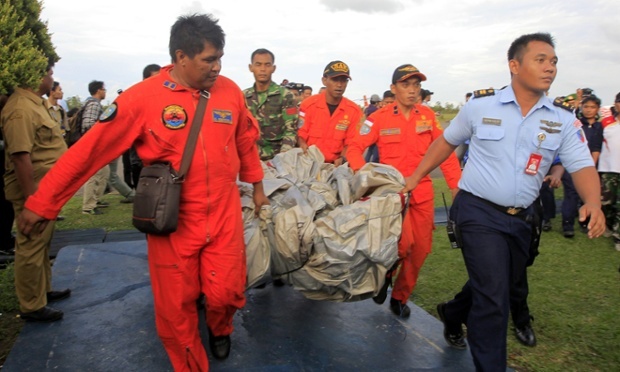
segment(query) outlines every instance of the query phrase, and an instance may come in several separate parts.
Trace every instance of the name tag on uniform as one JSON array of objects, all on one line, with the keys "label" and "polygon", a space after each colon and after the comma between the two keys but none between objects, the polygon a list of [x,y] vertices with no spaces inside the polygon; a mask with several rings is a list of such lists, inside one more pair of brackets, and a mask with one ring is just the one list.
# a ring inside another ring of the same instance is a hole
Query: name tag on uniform
[{"label": "name tag on uniform", "polygon": [[348,124],[344,124],[341,123],[337,124],[335,129],[341,131],[346,131],[348,127]]},{"label": "name tag on uniform", "polygon": [[422,133],[420,132],[430,131],[432,127],[432,121],[428,120],[419,120],[417,121],[416,122],[416,133]]},{"label": "name tag on uniform", "polygon": [[380,136],[398,135],[401,134],[401,129],[399,128],[389,128],[385,129],[381,129],[380,132]]},{"label": "name tag on uniform", "polygon": [[501,124],[501,119],[487,118],[483,118],[482,121],[483,124],[493,125],[500,126]]},{"label": "name tag on uniform", "polygon": [[536,175],[540,166],[541,160],[542,162],[542,155],[537,153],[532,153],[529,158],[525,169],[525,173],[529,175]]}]

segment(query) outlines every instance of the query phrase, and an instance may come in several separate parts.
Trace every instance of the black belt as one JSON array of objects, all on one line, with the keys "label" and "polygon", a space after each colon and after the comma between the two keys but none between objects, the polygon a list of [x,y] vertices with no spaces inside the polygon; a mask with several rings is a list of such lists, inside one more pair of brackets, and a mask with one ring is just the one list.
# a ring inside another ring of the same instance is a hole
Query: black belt
[{"label": "black belt", "polygon": [[499,205],[492,202],[483,198],[477,196],[467,191],[460,190],[460,192],[466,193],[490,206],[499,211],[506,214],[513,216],[525,218],[526,214],[527,208],[508,207]]}]

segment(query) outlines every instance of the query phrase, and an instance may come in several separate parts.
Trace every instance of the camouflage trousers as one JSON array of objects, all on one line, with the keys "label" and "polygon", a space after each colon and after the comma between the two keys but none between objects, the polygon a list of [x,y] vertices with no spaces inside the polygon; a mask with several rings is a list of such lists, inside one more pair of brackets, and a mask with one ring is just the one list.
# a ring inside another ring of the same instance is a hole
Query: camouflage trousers
[{"label": "camouflage trousers", "polygon": [[620,173],[601,173],[602,195],[601,199],[603,211],[607,221],[607,226],[612,232],[614,239],[616,242],[620,241]]}]

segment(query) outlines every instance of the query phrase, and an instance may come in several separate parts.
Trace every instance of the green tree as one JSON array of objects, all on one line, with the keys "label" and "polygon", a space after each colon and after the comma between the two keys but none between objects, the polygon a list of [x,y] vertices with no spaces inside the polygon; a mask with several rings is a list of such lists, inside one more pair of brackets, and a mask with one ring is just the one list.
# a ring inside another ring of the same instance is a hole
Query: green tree
[{"label": "green tree", "polygon": [[76,95],[77,96],[73,96],[66,99],[67,106],[69,110],[73,109],[74,108],[80,108],[82,104],[80,97]]},{"label": "green tree", "polygon": [[2,0],[12,3],[20,19],[24,19],[25,21],[23,32],[31,32],[35,38],[35,44],[44,54],[48,59],[48,63],[52,65],[59,61],[60,57],[56,53],[55,48],[51,40],[51,35],[49,32],[47,22],[40,21],[40,16],[43,5],[43,1],[33,0]]},{"label": "green tree", "polygon": [[59,57],[56,53],[47,28],[47,24],[39,20],[42,2],[34,0],[1,0],[0,5],[0,94],[10,94],[15,86],[37,88],[48,64],[53,64],[58,61]]},{"label": "green tree", "polygon": [[0,5],[0,35],[2,35],[2,40],[0,44],[0,94],[6,94],[12,92],[13,88],[17,86],[30,87],[34,89],[38,87],[47,65],[48,61],[44,54],[36,47],[34,35],[28,31],[23,32],[25,25],[25,19],[19,17],[15,9],[8,0]]}]

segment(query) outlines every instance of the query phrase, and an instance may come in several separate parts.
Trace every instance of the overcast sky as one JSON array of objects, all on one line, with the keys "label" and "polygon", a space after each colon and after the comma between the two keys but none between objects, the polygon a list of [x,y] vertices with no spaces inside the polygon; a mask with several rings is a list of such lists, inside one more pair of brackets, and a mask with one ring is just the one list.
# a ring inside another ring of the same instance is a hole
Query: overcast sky
[{"label": "overcast sky", "polygon": [[620,91],[619,69],[620,29],[617,0],[512,1],[500,0],[342,0],[204,1],[180,0],[168,1],[110,0],[99,2],[79,0],[45,0],[41,18],[48,23],[54,45],[61,58],[55,69],[55,79],[61,82],[66,98],[77,94],[83,99],[88,96],[87,85],[93,79],[105,81],[110,102],[115,98],[117,89],[125,89],[140,80],[143,67],[151,63],[170,64],[168,49],[169,29],[179,15],[191,13],[212,13],[218,18],[227,38],[221,74],[231,78],[243,89],[253,85],[253,77],[248,70],[251,52],[258,48],[268,48],[275,54],[277,70],[272,78],[278,83],[285,79],[319,88],[323,69],[331,60],[342,60],[350,66],[352,79],[345,95],[359,103],[364,95],[379,94],[388,89],[394,69],[403,63],[412,63],[429,78],[422,86],[434,92],[433,101],[463,103],[465,92],[490,87],[499,88],[509,83],[506,52],[511,42],[520,35],[540,31],[549,32],[556,38],[556,52],[559,58],[558,75],[551,89],[550,96],[568,95],[578,88],[591,87],[602,99],[604,105],[612,104],[615,94]]}]

